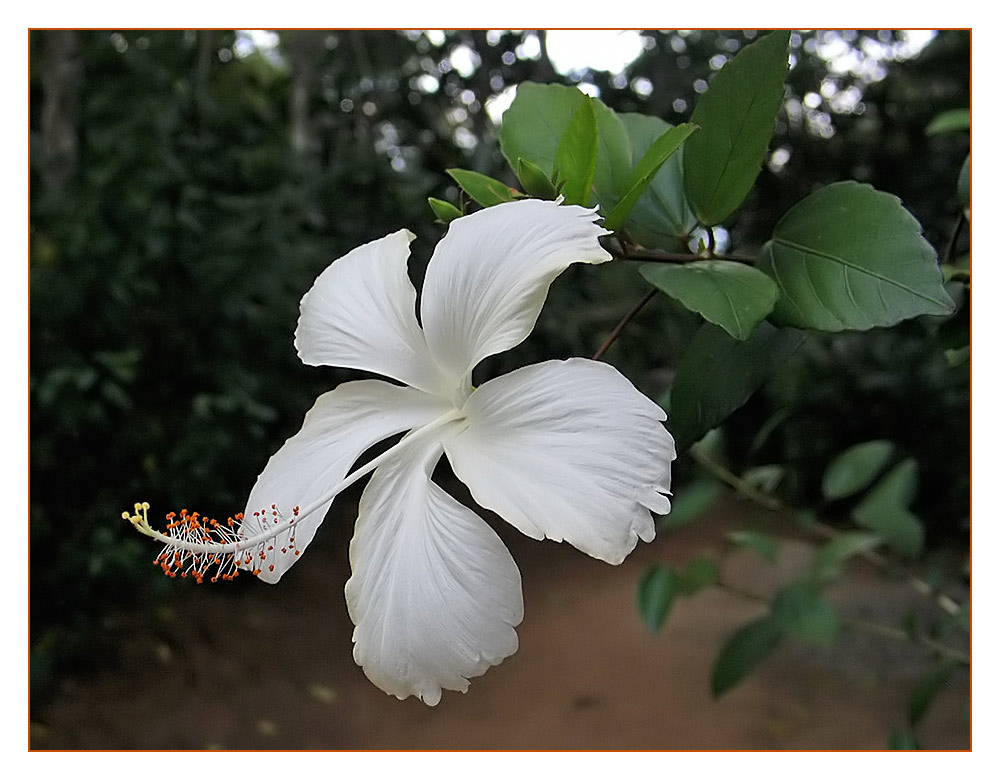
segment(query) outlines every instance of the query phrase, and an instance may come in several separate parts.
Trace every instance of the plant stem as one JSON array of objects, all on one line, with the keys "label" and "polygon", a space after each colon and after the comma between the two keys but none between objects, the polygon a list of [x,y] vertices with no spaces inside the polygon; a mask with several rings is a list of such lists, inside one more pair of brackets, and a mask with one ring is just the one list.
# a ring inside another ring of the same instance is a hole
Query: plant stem
[{"label": "plant stem", "polygon": [[628,324],[639,312],[656,294],[658,289],[653,288],[637,304],[632,307],[615,327],[609,336],[593,356],[592,359],[596,361],[601,359],[610,346],[614,343]]},{"label": "plant stem", "polygon": [[[789,512],[793,510],[778,498],[762,491],[751,485],[715,461],[697,447],[689,449],[689,453],[697,463],[712,475],[748,499],[771,511],[778,512]],[[953,616],[959,614],[960,606],[952,598],[934,589],[930,584],[909,572],[903,565],[871,550],[862,550],[858,555],[879,568],[885,570],[895,570],[902,573],[906,582],[917,592],[932,599],[942,610]],[[838,535],[837,529],[818,520],[809,528],[827,540],[831,540]]]},{"label": "plant stem", "polygon": [[[841,617],[840,621],[846,627],[852,630],[864,632],[892,640],[905,642],[914,641],[921,646],[945,658],[967,666],[972,665],[969,654],[923,634],[912,635],[901,629],[856,618]],[[735,596],[761,604],[771,606],[771,600],[766,597],[729,584],[721,580],[716,580],[715,586]]]}]

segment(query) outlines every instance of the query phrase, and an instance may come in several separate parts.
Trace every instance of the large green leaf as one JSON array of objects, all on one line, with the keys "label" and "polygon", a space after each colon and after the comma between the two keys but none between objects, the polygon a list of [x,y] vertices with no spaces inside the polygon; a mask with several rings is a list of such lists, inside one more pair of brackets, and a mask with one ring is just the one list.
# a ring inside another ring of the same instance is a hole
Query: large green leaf
[{"label": "large green leaf", "polygon": [[718,697],[737,685],[749,674],[752,669],[777,647],[783,636],[783,627],[774,616],[768,614],[741,627],[727,640],[716,661],[713,669],[711,687],[713,695]]},{"label": "large green leaf", "polygon": [[771,319],[780,324],[831,331],[889,326],[918,315],[947,315],[955,308],[943,285],[943,280],[934,249],[921,237],[921,227],[895,196],[874,190],[870,185],[853,182],[841,182],[827,185],[796,204],[780,220],[771,239],[761,248],[756,265],[775,280],[782,291]]},{"label": "large green leaf", "polygon": [[561,191],[567,204],[588,205],[597,160],[598,140],[596,118],[593,106],[593,99],[584,95],[584,100],[573,114],[570,123],[557,148],[554,164],[556,182],[561,184]]},{"label": "large green leaf", "polygon": [[689,124],[682,124],[667,130],[656,139],[643,155],[630,174],[622,198],[609,213],[605,221],[605,226],[614,232],[620,228],[663,165],[676,153],[687,137],[697,130],[697,126]]},{"label": "large green leaf", "polygon": [[[524,158],[548,173],[554,171],[559,144],[571,124],[574,114],[588,98],[579,89],[562,85],[525,82],[518,86],[516,96],[510,107],[505,111],[499,135],[501,151],[511,168],[516,170],[518,158]],[[590,204],[599,203],[606,209],[611,209],[623,192],[632,163],[628,136],[623,123],[613,111],[597,99],[592,100],[598,131],[598,151],[592,187],[595,196],[590,200]]]},{"label": "large green leaf", "polygon": [[668,264],[650,263],[640,266],[640,274],[649,282],[707,320],[721,327],[738,340],[745,340],[757,325],[771,312],[778,297],[778,289],[772,278],[754,268],[738,262],[712,259],[683,264]]},{"label": "large green leaf", "polygon": [[719,71],[697,102],[690,121],[703,129],[684,145],[684,176],[688,198],[701,222],[710,226],[721,222],[740,206],[753,186],[767,151],[782,98],[788,67],[789,31],[775,31],[746,47]]},{"label": "large green leaf", "polygon": [[711,324],[704,324],[695,334],[677,366],[671,393],[670,426],[680,449],[686,449],[746,402],[750,395],[760,387],[774,369],[796,350],[805,338],[804,334],[789,330],[779,330],[764,321],[744,341],[736,340],[723,330]]},{"label": "large green leaf", "polygon": [[868,492],[862,501],[852,512],[852,519],[860,525],[879,534],[892,549],[907,557],[916,557],[923,548],[924,532],[922,523],[908,508],[913,501],[917,491],[918,469],[916,460],[908,458],[895,467]]},{"label": "large green leaf", "polygon": [[[687,200],[684,189],[683,154],[675,154],[670,157],[654,176],[648,188],[642,193],[623,226],[631,239],[643,246],[674,252],[686,251],[688,235],[697,227],[698,222]],[[673,126],[654,116],[633,113],[618,114],[626,128],[631,145],[633,166],[637,165],[657,140]]]},{"label": "large green leaf", "polygon": [[822,491],[825,498],[831,500],[848,497],[866,488],[883,470],[888,465],[896,446],[889,440],[875,440],[852,446],[837,456],[826,469],[822,481]]}]

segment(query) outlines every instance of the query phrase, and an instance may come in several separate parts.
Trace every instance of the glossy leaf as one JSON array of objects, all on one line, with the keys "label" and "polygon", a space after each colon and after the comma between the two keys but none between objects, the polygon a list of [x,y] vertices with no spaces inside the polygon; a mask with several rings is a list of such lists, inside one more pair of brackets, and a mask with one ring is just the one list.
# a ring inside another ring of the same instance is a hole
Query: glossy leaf
[{"label": "glossy leaf", "polygon": [[740,628],[727,640],[720,653],[713,668],[711,686],[713,696],[719,697],[737,685],[768,655],[775,650],[783,637],[782,625],[770,614],[750,622]]},{"label": "glossy leaf", "polygon": [[886,544],[902,555],[915,558],[923,548],[924,532],[922,523],[908,508],[913,501],[917,490],[918,467],[914,459],[908,458],[895,467],[870,490],[859,505],[851,512],[852,519],[859,525],[875,532],[883,538]]},{"label": "glossy leaf", "polygon": [[[624,224],[624,228],[632,240],[643,246],[673,252],[686,251],[688,237],[699,224],[688,202],[684,189],[683,154],[673,154],[658,171],[647,189],[642,193]],[[632,149],[632,164],[636,167],[656,141],[672,128],[670,124],[654,116],[632,113],[624,113],[619,115],[626,128]]]},{"label": "glossy leaf", "polygon": [[779,222],[771,239],[761,248],[756,265],[775,280],[781,292],[772,317],[775,323],[831,331],[889,326],[919,315],[948,315],[955,307],[945,290],[935,251],[921,236],[921,227],[895,196],[874,190],[871,186],[854,182],[841,182],[823,187],[791,208]]},{"label": "glossy leaf", "polygon": [[546,200],[554,200],[558,194],[548,174],[541,168],[527,160],[519,158],[516,164],[515,172],[519,182],[529,195]]},{"label": "glossy leaf", "polygon": [[817,589],[805,583],[793,583],[782,588],[776,595],[772,604],[772,613],[781,627],[787,634],[803,641],[825,647],[831,646],[839,632],[840,625],[835,609]]},{"label": "glossy leaf", "polygon": [[737,340],[713,324],[705,324],[697,331],[677,365],[671,396],[671,428],[680,449],[685,449],[743,405],[770,375],[773,369],[788,358],[801,344],[805,338],[803,334],[788,330],[779,330],[765,322],[761,324],[743,341]]},{"label": "glossy leaf", "polygon": [[770,562],[776,562],[778,551],[778,543],[773,537],[766,534],[754,531],[735,531],[728,534],[727,538],[729,542],[738,547],[748,548],[753,550]]},{"label": "glossy leaf", "polygon": [[658,631],[666,620],[677,592],[674,574],[671,569],[660,566],[655,566],[647,571],[640,581],[638,588],[638,607],[640,615],[650,630],[654,632]]},{"label": "glossy leaf", "polygon": [[702,130],[691,138],[684,148],[685,185],[689,201],[700,221],[709,226],[718,224],[740,206],[752,188],[766,154],[783,94],[788,67],[789,31],[775,31],[744,48],[716,74],[698,100],[691,118]]},{"label": "glossy leaf", "polygon": [[[511,168],[515,170],[518,158],[529,161],[544,171],[554,171],[558,147],[577,110],[588,99],[579,89],[562,85],[525,82],[518,86],[516,96],[510,107],[505,111],[499,135],[501,151]],[[597,99],[591,99],[598,130],[598,150],[592,188],[596,195],[590,204],[599,203],[608,210],[617,202],[632,167],[629,140],[623,123],[613,111]]]},{"label": "glossy leaf", "polygon": [[649,282],[710,322],[720,326],[736,339],[745,340],[755,327],[771,312],[778,297],[778,288],[770,277],[754,268],[740,263],[722,260],[704,260],[683,264],[646,263],[639,268],[640,274]]},{"label": "glossy leaf", "polygon": [[605,221],[605,226],[612,231],[618,230],[629,216],[640,198],[650,185],[662,166],[677,152],[688,137],[697,130],[697,126],[689,124],[682,124],[667,130],[657,138],[644,154],[630,174],[622,198],[609,213]]},{"label": "glossy leaf", "polygon": [[462,216],[462,211],[451,203],[440,199],[432,198],[428,198],[428,202],[437,219],[447,224],[454,219]]},{"label": "glossy leaf", "polygon": [[573,114],[570,123],[559,142],[554,161],[554,176],[566,203],[586,206],[590,200],[597,159],[598,143],[596,118],[593,106],[593,99],[584,95],[584,100]]},{"label": "glossy leaf", "polygon": [[822,494],[828,501],[844,498],[859,492],[868,487],[887,466],[895,449],[894,443],[886,440],[875,440],[853,446],[838,455],[827,468],[822,479]]},{"label": "glossy leaf", "polygon": [[482,206],[486,207],[515,200],[519,193],[500,181],[474,171],[459,169],[449,169],[445,172],[453,178],[462,189],[475,201]]}]

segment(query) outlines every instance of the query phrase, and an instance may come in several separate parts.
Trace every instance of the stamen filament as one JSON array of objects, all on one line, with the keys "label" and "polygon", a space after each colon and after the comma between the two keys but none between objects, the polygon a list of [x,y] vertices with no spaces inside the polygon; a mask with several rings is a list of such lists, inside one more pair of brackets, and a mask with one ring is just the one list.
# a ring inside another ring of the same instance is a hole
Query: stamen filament
[{"label": "stamen filament", "polygon": [[[143,535],[163,543],[165,547],[156,561],[168,575],[194,576],[200,582],[206,570],[201,566],[216,567],[216,578],[232,579],[237,567],[245,567],[262,565],[278,536],[295,528],[298,523],[327,504],[342,491],[375,470],[409,442],[463,416],[461,411],[454,409],[432,421],[407,433],[399,442],[349,474],[320,498],[304,508],[295,507],[290,517],[282,517],[274,505],[271,512],[276,524],[269,525],[266,514],[255,514],[255,522],[261,525],[261,531],[248,538],[234,528],[237,521],[245,524],[242,514],[231,518],[223,525],[203,517],[199,522],[199,514],[182,511],[180,519],[174,523],[174,514],[168,514],[168,530],[177,532],[162,533],[151,526],[147,516],[149,503],[135,503],[133,515],[123,511],[122,517],[130,522]],[[258,548],[270,543],[267,550]],[[181,570],[185,564],[189,564],[186,570]]]}]

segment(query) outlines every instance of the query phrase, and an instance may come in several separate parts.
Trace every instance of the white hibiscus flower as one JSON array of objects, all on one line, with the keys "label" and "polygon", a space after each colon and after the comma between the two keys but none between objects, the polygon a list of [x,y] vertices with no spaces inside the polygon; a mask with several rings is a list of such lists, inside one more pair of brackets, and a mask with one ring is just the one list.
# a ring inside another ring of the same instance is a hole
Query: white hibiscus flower
[{"label": "white hibiscus flower", "polygon": [[[471,679],[515,652],[523,608],[519,570],[499,537],[473,510],[456,501],[430,478],[443,453],[477,502],[532,538],[566,541],[591,556],[615,564],[655,533],[652,515],[669,511],[670,462],[676,457],[673,439],[664,427],[665,413],[611,366],[586,359],[542,362],[472,387],[472,370],[482,359],[520,344],[534,327],[552,280],[572,263],[601,263],[611,258],[597,240],[604,233],[593,210],[535,199],[497,205],[454,221],[429,260],[417,322],[415,292],[406,270],[410,232],[402,230],[354,250],[328,266],[302,300],[295,344],[303,363],[365,370],[396,380],[351,381],[319,397],[300,429],[269,461],[250,494],[246,513],[223,524],[186,512],[170,518],[166,535],[150,528],[144,503],[125,516],[143,532],[166,543],[158,561],[168,574],[231,579],[240,568],[276,583],[309,544],[337,493],[364,475],[373,474],[362,496],[350,554],[352,575],[344,588],[354,625],[354,657],[377,687],[402,699],[413,694],[433,706],[444,689],[465,691]],[[371,446],[405,431],[403,439],[349,476],[350,466]]]}]

